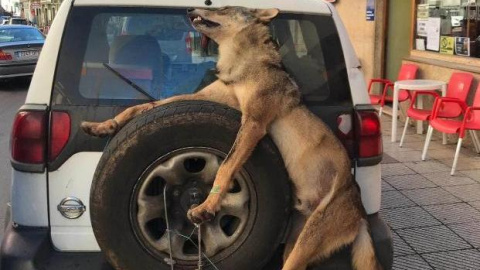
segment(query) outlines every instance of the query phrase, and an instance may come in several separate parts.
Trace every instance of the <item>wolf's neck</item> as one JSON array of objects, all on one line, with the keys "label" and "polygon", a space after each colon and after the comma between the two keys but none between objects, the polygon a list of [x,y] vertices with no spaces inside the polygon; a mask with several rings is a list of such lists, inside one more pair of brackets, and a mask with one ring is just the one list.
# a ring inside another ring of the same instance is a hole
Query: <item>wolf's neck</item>
[{"label": "wolf's neck", "polygon": [[[244,77],[243,74],[252,74],[252,71],[263,70],[267,67],[272,69],[272,67],[282,69],[281,58],[276,45],[272,39],[267,26],[263,25],[256,25],[246,28],[239,32],[232,40],[223,42],[219,46],[219,60],[217,64],[218,75],[221,80],[232,82]],[[251,72],[244,72],[248,70]]]}]

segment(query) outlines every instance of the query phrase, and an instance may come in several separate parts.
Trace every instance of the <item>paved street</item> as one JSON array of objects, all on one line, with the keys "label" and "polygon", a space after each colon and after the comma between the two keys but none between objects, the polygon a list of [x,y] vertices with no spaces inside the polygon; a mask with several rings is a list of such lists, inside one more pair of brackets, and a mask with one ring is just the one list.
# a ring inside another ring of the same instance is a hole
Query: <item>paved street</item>
[{"label": "paved street", "polygon": [[17,110],[24,102],[30,80],[28,79],[17,79],[8,82],[0,81],[0,242],[3,237],[3,232],[5,217],[5,206],[9,199],[10,181],[11,168],[9,158],[10,154],[9,145],[9,140],[13,118]]},{"label": "paved street", "polygon": [[[447,145],[442,145],[440,135],[431,142],[428,161],[421,161],[421,151],[426,135],[416,135],[413,128],[410,129],[403,148],[399,148],[397,143],[390,143],[391,118],[384,116],[383,121],[385,155],[382,168],[382,212],[383,216],[393,231],[395,256],[394,265],[395,270],[458,269],[480,269],[480,156],[473,151],[463,148],[461,152],[456,175],[452,178],[449,173],[453,159],[455,147],[455,142],[451,142]],[[403,128],[403,124],[399,124],[399,131]]]}]

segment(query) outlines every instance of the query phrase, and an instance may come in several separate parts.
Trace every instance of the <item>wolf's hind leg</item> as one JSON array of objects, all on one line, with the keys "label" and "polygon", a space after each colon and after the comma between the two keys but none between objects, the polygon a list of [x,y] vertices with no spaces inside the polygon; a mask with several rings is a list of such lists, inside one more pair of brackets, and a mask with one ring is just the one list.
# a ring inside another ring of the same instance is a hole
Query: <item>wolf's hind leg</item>
[{"label": "wolf's hind leg", "polygon": [[381,270],[382,268],[378,262],[375,253],[375,249],[373,245],[372,239],[369,232],[368,223],[365,219],[362,219],[360,227],[359,232],[353,244],[352,249],[352,254],[353,266],[358,270]]},{"label": "wolf's hind leg", "polygon": [[191,100],[201,100],[212,101],[227,105],[234,108],[238,108],[238,103],[235,97],[228,87],[222,82],[218,80],[196,93],[174,96],[166,99],[138,105],[130,107],[113,118],[102,122],[82,122],[81,127],[84,131],[86,133],[92,136],[103,137],[115,134],[119,130],[135,117],[143,113],[156,107],[176,101]]},{"label": "wolf's hind leg", "polygon": [[292,251],[297,240],[306,222],[307,217],[296,210],[294,210],[292,214],[291,221],[292,223],[290,231],[288,235],[288,238],[285,245],[283,256],[283,262],[285,263],[289,255]]},{"label": "wolf's hind leg", "polygon": [[[308,219],[292,251],[288,257],[284,265],[283,270],[304,270],[311,264],[325,259],[341,248],[354,242],[358,234],[362,218],[359,209],[351,203],[349,196],[343,194],[338,197],[332,198],[330,203],[323,201],[319,205]],[[329,198],[324,198],[325,201]]]}]

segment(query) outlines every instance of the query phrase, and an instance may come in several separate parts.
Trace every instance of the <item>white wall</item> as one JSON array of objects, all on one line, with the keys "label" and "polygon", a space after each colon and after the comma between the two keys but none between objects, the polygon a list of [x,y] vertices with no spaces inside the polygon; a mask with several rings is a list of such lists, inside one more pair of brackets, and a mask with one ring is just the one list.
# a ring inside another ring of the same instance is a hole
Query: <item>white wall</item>
[{"label": "white wall", "polygon": [[[343,1],[337,1],[335,5],[346,28],[352,42],[357,55],[359,58],[361,63],[365,78],[367,81],[373,78],[374,68],[375,42],[375,22],[371,21],[366,21],[366,14],[367,0],[347,0]],[[398,0],[401,1],[408,1],[406,0]]]}]

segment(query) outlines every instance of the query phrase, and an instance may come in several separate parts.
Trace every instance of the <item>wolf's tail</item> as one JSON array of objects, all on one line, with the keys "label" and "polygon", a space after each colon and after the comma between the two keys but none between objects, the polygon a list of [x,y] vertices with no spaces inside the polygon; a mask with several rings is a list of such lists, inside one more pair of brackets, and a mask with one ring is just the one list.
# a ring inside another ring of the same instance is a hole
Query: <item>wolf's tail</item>
[{"label": "wolf's tail", "polygon": [[358,234],[354,241],[352,249],[352,262],[355,270],[382,270],[381,266],[377,260],[371,236],[370,235],[367,221],[364,219],[362,219]]}]

